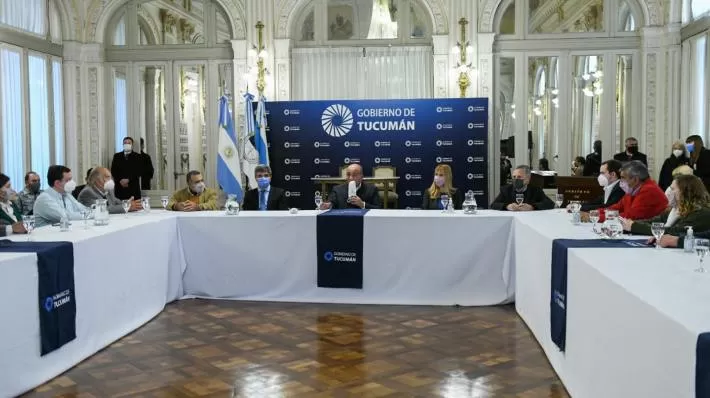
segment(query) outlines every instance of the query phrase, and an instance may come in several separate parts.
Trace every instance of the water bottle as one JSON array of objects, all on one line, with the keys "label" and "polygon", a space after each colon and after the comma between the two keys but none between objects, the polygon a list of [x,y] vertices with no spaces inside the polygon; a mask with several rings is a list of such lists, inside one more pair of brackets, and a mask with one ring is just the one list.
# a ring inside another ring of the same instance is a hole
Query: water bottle
[{"label": "water bottle", "polygon": [[60,221],[60,231],[65,232],[65,231],[69,231],[69,220],[66,214],[64,213],[61,218]]},{"label": "water bottle", "polygon": [[692,226],[687,226],[686,229],[687,231],[684,240],[684,252],[692,253],[694,248],[694,235]]},{"label": "water bottle", "polygon": [[447,212],[450,213],[454,213],[453,196],[451,196],[447,206]]}]

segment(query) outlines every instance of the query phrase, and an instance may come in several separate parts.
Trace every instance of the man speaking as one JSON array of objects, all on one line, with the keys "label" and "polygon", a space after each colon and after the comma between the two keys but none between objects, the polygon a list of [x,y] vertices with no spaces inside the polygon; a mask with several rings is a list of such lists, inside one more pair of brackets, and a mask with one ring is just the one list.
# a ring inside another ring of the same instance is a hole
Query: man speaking
[{"label": "man speaking", "polygon": [[337,186],[329,193],[327,201],[322,204],[321,209],[332,209],[357,208],[366,209],[380,209],[380,201],[377,187],[371,184],[363,183],[363,174],[362,167],[358,164],[350,164],[346,170],[346,183]]}]

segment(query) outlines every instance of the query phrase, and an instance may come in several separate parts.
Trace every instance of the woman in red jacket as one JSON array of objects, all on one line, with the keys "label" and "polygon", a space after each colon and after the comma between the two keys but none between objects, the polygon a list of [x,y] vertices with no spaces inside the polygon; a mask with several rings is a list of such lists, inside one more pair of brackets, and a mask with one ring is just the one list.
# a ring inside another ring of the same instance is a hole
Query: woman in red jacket
[{"label": "woman in red jacket", "polygon": [[654,218],[663,212],[668,206],[668,201],[665,194],[656,183],[650,178],[647,167],[641,161],[632,161],[627,163],[621,168],[620,175],[620,186],[625,193],[624,197],[617,203],[609,207],[600,209],[600,222],[604,222],[605,210],[618,210],[620,217],[632,220],[642,220]]}]

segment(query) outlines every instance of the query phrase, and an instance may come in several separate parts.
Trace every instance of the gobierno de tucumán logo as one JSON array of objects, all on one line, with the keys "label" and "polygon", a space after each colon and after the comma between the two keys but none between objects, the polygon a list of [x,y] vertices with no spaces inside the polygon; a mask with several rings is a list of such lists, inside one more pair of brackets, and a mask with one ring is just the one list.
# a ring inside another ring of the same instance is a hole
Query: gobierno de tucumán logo
[{"label": "gobierno de tucum\u00e1n logo", "polygon": [[354,123],[354,119],[351,111],[345,106],[341,104],[333,104],[326,108],[322,113],[321,120],[322,127],[325,133],[332,137],[338,138],[347,135],[351,130]]}]

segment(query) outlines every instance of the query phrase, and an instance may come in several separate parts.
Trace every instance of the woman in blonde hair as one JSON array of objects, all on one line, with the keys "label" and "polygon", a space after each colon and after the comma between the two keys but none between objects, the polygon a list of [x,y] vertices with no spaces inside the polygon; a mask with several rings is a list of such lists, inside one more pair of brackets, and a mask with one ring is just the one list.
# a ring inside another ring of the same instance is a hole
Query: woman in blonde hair
[{"label": "woman in blonde hair", "polygon": [[[677,141],[672,144],[672,150],[670,155],[664,162],[661,169],[658,181],[659,186],[662,190],[666,190],[671,184],[675,175],[674,172],[680,166],[688,164],[690,160],[686,154],[685,146],[681,141]],[[691,173],[692,175],[692,168]]]},{"label": "woman in blonde hair", "polygon": [[[710,230],[710,195],[701,180],[693,175],[681,175],[676,176],[671,185],[673,196],[668,209],[654,219],[642,221],[623,220],[624,230],[640,235],[652,235],[651,228],[653,222],[665,222],[665,234],[677,235],[685,232],[685,227],[692,226],[694,230],[700,232]],[[672,211],[677,208],[677,212]]]},{"label": "woman in blonde hair", "polygon": [[443,209],[443,205],[441,201],[441,195],[447,195],[453,202],[454,209],[460,209],[463,202],[463,198],[460,191],[452,186],[453,177],[451,167],[446,164],[440,164],[436,166],[434,174],[434,179],[430,187],[424,192],[423,197],[422,209]]}]

